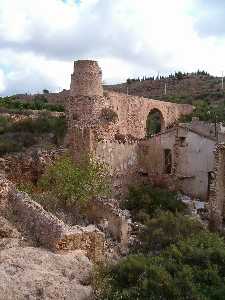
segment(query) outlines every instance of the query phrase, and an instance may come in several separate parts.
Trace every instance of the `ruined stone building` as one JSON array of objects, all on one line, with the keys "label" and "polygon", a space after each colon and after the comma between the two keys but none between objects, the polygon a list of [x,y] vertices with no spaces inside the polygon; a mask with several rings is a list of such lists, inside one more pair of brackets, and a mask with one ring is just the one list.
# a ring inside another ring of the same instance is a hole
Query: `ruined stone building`
[{"label": "ruined stone building", "polygon": [[209,206],[211,214],[211,224],[214,228],[218,229],[222,229],[222,223],[225,218],[225,144],[223,143],[219,143],[221,144],[218,144],[215,150],[215,157],[214,170],[211,182],[210,189]]},{"label": "ruined stone building", "polygon": [[205,135],[198,131],[181,125],[177,125],[163,132],[156,134],[151,138],[140,142],[139,145],[140,158],[139,163],[142,173],[146,175],[153,184],[162,185],[174,190],[178,190],[192,197],[199,198],[206,201],[208,198],[211,175],[214,169],[214,157],[213,152],[217,142],[216,138],[209,135]]},{"label": "ruined stone building", "polygon": [[132,182],[140,172],[140,167],[139,163],[141,154],[140,149],[140,141],[146,137],[146,124],[148,116],[153,112],[157,111],[160,116],[160,126],[162,131],[176,123],[181,116],[189,114],[193,111],[193,107],[190,105],[177,104],[149,99],[111,92],[103,92],[102,81],[102,73],[96,61],[84,61],[78,61],[74,63],[74,72],[71,77],[71,84],[70,95],[67,107],[68,114],[69,134],[69,143],[71,146],[74,160],[80,163],[90,155],[98,158],[107,163],[114,178],[114,184],[116,188]]}]

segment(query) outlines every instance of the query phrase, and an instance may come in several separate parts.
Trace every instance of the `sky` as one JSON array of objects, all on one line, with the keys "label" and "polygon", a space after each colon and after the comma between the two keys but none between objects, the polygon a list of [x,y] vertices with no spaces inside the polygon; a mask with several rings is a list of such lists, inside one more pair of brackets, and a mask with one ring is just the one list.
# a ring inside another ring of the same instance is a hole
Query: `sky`
[{"label": "sky", "polygon": [[104,83],[116,83],[122,82],[129,78],[147,76],[165,75],[177,71],[191,72],[199,69],[207,71],[214,75],[220,76],[223,70],[225,74],[225,0],[106,0],[0,0],[0,96],[11,95],[17,93],[36,93],[48,88],[51,92],[69,88],[70,82],[70,75],[73,70],[73,61],[80,59],[97,59],[102,70]]}]

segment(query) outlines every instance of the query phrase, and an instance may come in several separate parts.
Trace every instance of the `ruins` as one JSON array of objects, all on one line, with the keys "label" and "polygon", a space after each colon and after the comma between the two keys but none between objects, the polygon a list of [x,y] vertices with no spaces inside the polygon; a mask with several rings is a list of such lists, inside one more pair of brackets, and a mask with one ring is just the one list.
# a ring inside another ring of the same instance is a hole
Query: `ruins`
[{"label": "ruins", "polygon": [[[114,92],[104,91],[102,84],[102,72],[96,61],[84,60],[74,61],[74,72],[71,77],[70,95],[66,104],[68,119],[69,142],[74,160],[79,163],[91,156],[99,159],[109,165],[115,191],[120,191],[132,182],[144,180],[150,183],[165,186],[172,190],[178,190],[192,197],[199,198],[205,201],[209,200],[211,179],[215,164],[213,151],[218,143],[225,140],[223,130],[213,124],[195,120],[187,124],[178,124],[181,116],[189,115],[193,110],[193,106],[185,104],[177,104]],[[159,113],[160,119],[160,132],[151,137],[147,137],[147,118],[155,111]]]},{"label": "ruins", "polygon": [[192,105],[182,104],[177,104],[149,99],[145,98],[112,92],[104,92],[102,85],[102,72],[96,61],[84,60],[74,62],[74,72],[71,77],[70,97],[66,106],[68,117],[68,130],[69,142],[74,160],[79,163],[91,155],[107,163],[111,170],[111,174],[114,178],[114,184],[117,189],[122,187],[131,182],[138,176],[139,168],[140,141],[146,137],[147,117],[153,112],[157,111],[160,116],[160,126],[162,131],[173,125],[178,121],[180,117],[190,114],[193,110]]},{"label": "ruins", "polygon": [[211,217],[210,215],[211,225],[214,229],[218,229],[221,230],[222,228],[222,223],[225,216],[225,144],[223,143],[219,143],[221,144],[218,144],[215,150],[215,155],[214,168],[211,180],[210,189],[210,193],[209,202]]}]

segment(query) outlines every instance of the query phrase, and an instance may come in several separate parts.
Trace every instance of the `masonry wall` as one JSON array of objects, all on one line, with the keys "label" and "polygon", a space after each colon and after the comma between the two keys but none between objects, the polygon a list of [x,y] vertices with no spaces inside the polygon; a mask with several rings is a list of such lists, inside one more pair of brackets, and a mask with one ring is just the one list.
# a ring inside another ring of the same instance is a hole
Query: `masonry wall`
[{"label": "masonry wall", "polygon": [[86,227],[76,226],[69,226],[67,225],[52,214],[44,210],[42,206],[33,200],[25,193],[19,192],[12,183],[1,176],[0,179],[0,213],[3,215],[7,214],[7,210],[12,214],[15,221],[21,224],[25,231],[29,232],[34,240],[41,245],[54,251],[60,251],[81,249],[85,251],[88,257],[96,261],[102,260],[104,253],[104,234],[98,230],[95,226],[91,225]]},{"label": "masonry wall", "polygon": [[137,143],[127,143],[129,142],[123,143],[107,141],[102,141],[98,143],[96,150],[96,157],[105,162],[110,166],[110,170],[112,175],[116,173],[117,174],[122,174],[131,172],[133,173],[137,168],[138,160],[137,151],[138,147]]},{"label": "masonry wall", "polygon": [[216,148],[214,154],[215,152],[215,157],[214,174],[210,188],[210,196],[209,200],[210,214],[210,220],[211,226],[217,229],[222,229],[222,220],[224,219],[225,215],[225,145],[223,144],[219,144]]},{"label": "masonry wall", "polygon": [[175,138],[176,136],[174,130],[171,130],[171,131],[164,134],[160,134],[156,135],[150,139],[145,140],[140,142],[139,150],[140,148],[139,157],[139,163],[142,170],[144,172],[148,173],[149,176],[158,175],[162,175],[164,172],[165,167],[164,160],[164,149],[170,149],[172,152],[172,160],[174,160],[173,154],[173,150],[175,142]]},{"label": "masonry wall", "polygon": [[179,148],[179,161],[178,165],[177,174],[180,180],[180,184],[181,188],[184,193],[194,195],[192,196],[203,198],[201,199],[208,200],[208,173],[213,171],[214,165],[214,157],[213,153],[216,143],[217,142],[192,132],[188,132],[185,142],[185,146]]},{"label": "masonry wall", "polygon": [[[193,197],[197,197],[202,199],[207,200],[208,196],[208,173],[214,170],[214,158],[213,151],[216,145],[216,141],[200,135],[188,130],[188,129],[176,127],[165,133],[159,134],[150,139],[140,143],[140,150],[139,161],[142,172],[147,173],[150,181],[155,183],[164,185],[172,189],[180,190],[184,193]],[[170,149],[172,154],[172,170],[171,174],[165,174],[165,163],[164,150],[166,149]]]},{"label": "masonry wall", "polygon": [[70,144],[73,157],[76,162],[81,162],[83,156],[93,155],[107,163],[109,165],[115,189],[119,189],[123,186],[134,182],[138,171],[138,146],[137,141],[145,137],[146,133],[146,123],[148,115],[153,109],[161,112],[163,123],[163,128],[173,125],[182,115],[186,115],[192,112],[193,108],[191,105],[184,105],[160,101],[111,92],[107,92],[103,93],[101,82],[101,71],[96,62],[88,61],[78,61],[74,63],[74,72],[71,78],[71,89],[67,107],[69,144]]}]

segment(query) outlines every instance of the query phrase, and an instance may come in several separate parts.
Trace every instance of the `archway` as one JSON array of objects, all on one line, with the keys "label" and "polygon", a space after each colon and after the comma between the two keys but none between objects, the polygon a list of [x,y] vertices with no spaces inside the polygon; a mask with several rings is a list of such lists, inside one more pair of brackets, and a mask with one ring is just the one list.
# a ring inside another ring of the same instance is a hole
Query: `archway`
[{"label": "archway", "polygon": [[150,137],[154,135],[155,134],[159,133],[165,127],[164,125],[164,121],[163,116],[160,110],[156,109],[154,109],[150,111],[147,117],[146,124],[146,137]]}]

